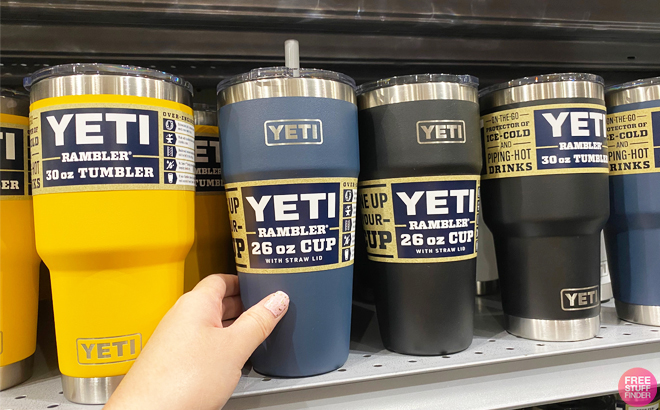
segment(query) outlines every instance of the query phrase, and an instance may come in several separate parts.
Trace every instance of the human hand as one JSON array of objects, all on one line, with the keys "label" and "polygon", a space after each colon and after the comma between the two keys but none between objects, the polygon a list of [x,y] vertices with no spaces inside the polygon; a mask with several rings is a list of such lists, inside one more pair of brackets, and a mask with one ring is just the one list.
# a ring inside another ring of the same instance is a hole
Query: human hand
[{"label": "human hand", "polygon": [[236,275],[215,274],[203,279],[193,290],[183,295],[163,318],[138,358],[105,406],[105,410],[169,410],[218,410],[226,403],[238,383],[243,366],[255,349],[265,340],[288,309],[289,297],[283,292],[273,293],[244,313],[239,294],[239,283]]}]

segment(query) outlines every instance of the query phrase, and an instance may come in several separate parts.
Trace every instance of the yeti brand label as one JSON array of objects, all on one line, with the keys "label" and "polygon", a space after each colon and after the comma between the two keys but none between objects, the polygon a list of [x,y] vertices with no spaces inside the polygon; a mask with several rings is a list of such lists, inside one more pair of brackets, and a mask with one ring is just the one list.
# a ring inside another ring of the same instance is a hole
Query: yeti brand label
[{"label": "yeti brand label", "polygon": [[142,348],[142,337],[140,333],[128,335],[115,337],[97,338],[81,338],[77,339],[77,351],[78,363],[82,365],[99,365],[117,363],[136,360]]},{"label": "yeti brand label", "polygon": [[429,120],[427,121],[417,121],[417,142],[420,144],[457,143],[466,143],[465,128],[465,122],[461,120]]},{"label": "yeti brand label", "polygon": [[265,121],[264,125],[265,139],[266,146],[305,144],[323,144],[323,132],[321,119],[291,119],[289,120],[275,120]]},{"label": "yeti brand label", "polygon": [[7,114],[0,114],[0,199],[21,199],[30,198],[30,191],[28,147],[28,117],[19,116]]},{"label": "yeti brand label", "polygon": [[516,108],[496,112],[482,116],[482,135],[484,143],[484,179],[572,173],[608,173],[607,145],[605,109],[600,104],[556,104]]},{"label": "yeti brand label", "polygon": [[590,287],[584,288],[562,289],[561,294],[562,310],[567,311],[572,311],[590,309],[600,306],[599,285]]},{"label": "yeti brand label", "polygon": [[477,245],[477,218],[479,210],[479,177],[472,175],[457,176],[401,178],[361,181],[358,197],[362,215],[366,245],[369,259],[382,262],[403,263],[420,263],[458,261],[476,257]]},{"label": "yeti brand label", "polygon": [[226,188],[236,262],[238,271],[249,273],[291,273],[327,270],[352,265],[354,257],[357,187],[357,178],[312,178],[306,179],[270,180],[227,184]]},{"label": "yeti brand label", "polygon": [[[624,111],[616,111],[607,115],[607,136],[609,156],[610,175],[623,175],[660,172],[660,107]],[[658,101],[652,104],[658,105]]]},{"label": "yeti brand label", "polygon": [[30,121],[30,143],[32,154],[32,183],[35,195],[49,193],[85,191],[151,189],[193,190],[195,182],[194,141],[194,127],[192,121],[192,110],[185,105],[157,99],[140,97],[95,95],[50,98],[36,102],[31,106]]},{"label": "yeti brand label", "polygon": [[220,145],[218,127],[205,125],[195,125],[195,156],[196,178],[196,193],[207,193],[220,192],[224,191],[221,170],[221,160]]}]

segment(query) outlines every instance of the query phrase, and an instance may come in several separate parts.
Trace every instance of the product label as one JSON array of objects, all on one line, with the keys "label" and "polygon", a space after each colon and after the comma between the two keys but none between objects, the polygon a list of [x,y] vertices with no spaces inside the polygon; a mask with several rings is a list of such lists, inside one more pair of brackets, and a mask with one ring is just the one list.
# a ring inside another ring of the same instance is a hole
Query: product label
[{"label": "product label", "polygon": [[32,104],[30,116],[30,145],[32,154],[32,184],[35,194],[87,191],[160,189],[195,190],[194,133],[192,109],[182,104],[153,98],[109,95],[84,95],[44,99]]},{"label": "product label", "polygon": [[455,175],[457,176],[400,178],[360,181],[359,200],[362,216],[368,255],[369,259],[380,262],[409,263],[449,262],[475,258],[477,254],[477,220],[479,209],[479,176],[471,175]]},{"label": "product label", "polygon": [[257,181],[226,184],[226,188],[237,271],[249,273],[291,273],[327,270],[352,265],[354,257],[357,189],[357,178],[310,178]]},{"label": "product label", "polygon": [[617,112],[607,115],[607,139],[608,139],[610,175],[623,175],[660,172],[660,107]]},{"label": "product label", "polygon": [[19,116],[7,114],[0,114],[0,199],[21,199],[30,198],[31,191],[29,169],[30,161],[28,155],[28,117]]},{"label": "product label", "polygon": [[224,187],[221,170],[221,158],[219,134],[217,126],[199,125],[195,125],[195,156],[196,178],[196,193],[207,193],[220,192],[224,191]]},{"label": "product label", "polygon": [[81,338],[77,339],[77,351],[78,363],[82,365],[97,365],[117,363],[136,360],[142,348],[142,337],[140,333],[134,334],[114,337],[96,338]]},{"label": "product label", "polygon": [[499,111],[482,116],[482,133],[484,144],[484,179],[572,173],[608,173],[607,144],[605,126],[606,119],[605,107],[601,105],[575,103],[573,104],[552,104],[517,108]]}]

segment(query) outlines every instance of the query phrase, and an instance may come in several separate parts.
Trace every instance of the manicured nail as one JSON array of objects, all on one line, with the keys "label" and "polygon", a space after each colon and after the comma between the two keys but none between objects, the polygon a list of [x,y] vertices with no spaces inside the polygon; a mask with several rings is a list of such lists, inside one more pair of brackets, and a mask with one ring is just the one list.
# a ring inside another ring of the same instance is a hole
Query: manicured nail
[{"label": "manicured nail", "polygon": [[289,304],[289,296],[285,293],[281,291],[277,291],[277,292],[273,294],[265,304],[264,307],[270,311],[276,319],[278,317],[285,311]]}]

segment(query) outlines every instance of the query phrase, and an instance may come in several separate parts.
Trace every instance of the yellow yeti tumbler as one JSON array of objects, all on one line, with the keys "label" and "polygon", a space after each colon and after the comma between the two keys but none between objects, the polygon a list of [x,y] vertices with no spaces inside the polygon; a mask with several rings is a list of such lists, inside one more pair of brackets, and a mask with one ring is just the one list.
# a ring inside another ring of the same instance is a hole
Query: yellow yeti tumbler
[{"label": "yellow yeti tumbler", "polygon": [[0,391],[22,382],[29,378],[32,372],[33,355],[36,348],[37,314],[39,289],[39,267],[40,261],[35,248],[32,202],[29,183],[28,122],[29,99],[27,95],[3,88],[0,93],[0,302]]},{"label": "yellow yeti tumbler", "polygon": [[130,368],[162,317],[183,292],[184,259],[192,246],[194,235],[194,125],[191,106],[192,86],[181,78],[158,71],[129,66],[98,64],[70,64],[43,69],[26,78],[24,84],[30,92],[30,140],[32,155],[32,180],[37,251],[50,269],[59,364],[65,398],[74,402],[88,404],[104,403]]},{"label": "yellow yeti tumbler", "polygon": [[221,175],[220,144],[217,120],[217,111],[215,106],[194,103],[196,183],[195,206],[195,240],[185,264],[184,292],[190,291],[202,278],[214,273],[236,273],[231,234],[229,225],[228,208],[223,180]]}]

